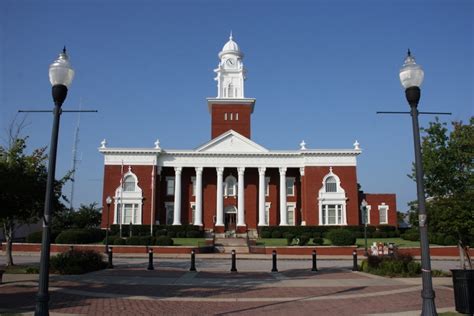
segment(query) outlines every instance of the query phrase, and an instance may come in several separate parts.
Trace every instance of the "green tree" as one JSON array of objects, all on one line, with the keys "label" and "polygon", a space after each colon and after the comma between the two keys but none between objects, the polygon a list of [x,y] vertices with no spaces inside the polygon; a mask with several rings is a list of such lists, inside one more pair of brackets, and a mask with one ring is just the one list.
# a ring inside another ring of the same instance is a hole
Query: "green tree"
[{"label": "green tree", "polygon": [[[427,203],[427,211],[429,215],[429,228],[431,232],[440,232],[457,238],[465,245],[474,243],[474,117],[471,117],[468,124],[458,121],[452,122],[452,131],[448,130],[446,123],[442,123],[436,118],[435,122],[431,122],[428,127],[421,130],[425,133],[422,139],[422,156]],[[414,174],[410,177],[414,179]]]},{"label": "green tree", "polygon": [[81,204],[77,211],[69,209],[65,209],[57,213],[53,220],[52,230],[60,231],[65,229],[80,228],[96,228],[100,227],[101,219],[101,209],[96,202],[94,202],[87,205]]},{"label": "green tree", "polygon": [[[6,249],[7,265],[13,265],[12,250],[12,244],[14,237],[15,229],[18,224],[23,224],[37,222],[43,213],[47,174],[45,148],[36,149],[30,154],[25,153],[27,137],[22,138],[14,136],[6,147],[0,146],[0,223],[4,233],[6,241]],[[55,196],[54,209],[58,210],[64,207],[60,200],[62,196],[61,191],[63,185],[69,179],[69,175],[59,181],[55,181]]]}]

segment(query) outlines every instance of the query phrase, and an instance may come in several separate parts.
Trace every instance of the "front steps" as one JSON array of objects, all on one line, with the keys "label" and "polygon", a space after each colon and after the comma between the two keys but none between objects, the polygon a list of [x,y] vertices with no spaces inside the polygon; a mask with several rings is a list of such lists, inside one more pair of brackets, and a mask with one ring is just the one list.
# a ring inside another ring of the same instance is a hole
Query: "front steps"
[{"label": "front steps", "polygon": [[216,238],[214,243],[215,249],[216,252],[221,253],[231,253],[232,250],[235,250],[237,254],[238,253],[244,253],[248,254],[249,252],[249,248],[248,243],[246,238]]}]

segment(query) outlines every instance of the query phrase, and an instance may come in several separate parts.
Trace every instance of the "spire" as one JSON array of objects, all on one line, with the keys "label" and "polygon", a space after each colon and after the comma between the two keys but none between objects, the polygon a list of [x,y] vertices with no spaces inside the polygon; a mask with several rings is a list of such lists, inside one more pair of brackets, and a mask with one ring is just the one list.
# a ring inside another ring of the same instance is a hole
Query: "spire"
[{"label": "spire", "polygon": [[229,40],[233,40],[232,29],[230,32]]}]

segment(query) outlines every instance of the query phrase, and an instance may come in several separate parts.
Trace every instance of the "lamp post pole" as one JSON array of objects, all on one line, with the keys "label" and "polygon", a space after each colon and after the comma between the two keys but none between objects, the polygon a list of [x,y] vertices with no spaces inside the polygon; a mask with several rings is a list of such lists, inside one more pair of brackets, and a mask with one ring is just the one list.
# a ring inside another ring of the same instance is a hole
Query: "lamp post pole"
[{"label": "lamp post pole", "polygon": [[52,94],[55,106],[53,111],[54,117],[50,145],[48,171],[43,219],[42,243],[41,250],[39,278],[36,308],[35,315],[49,315],[49,295],[48,291],[49,279],[50,235],[50,226],[53,212],[54,186],[57,151],[59,128],[61,112],[61,107],[67,95],[68,90],[68,86],[73,80],[74,72],[70,66],[67,54],[64,47],[63,51],[50,67],[49,71],[49,75],[52,86]]},{"label": "lamp post pole", "polygon": [[107,221],[106,234],[106,238],[105,253],[108,253],[109,249],[108,235],[109,229],[109,218],[110,206],[112,202],[112,198],[109,196],[108,195],[106,199],[107,211]]},{"label": "lamp post pole", "polygon": [[429,248],[427,217],[425,201],[424,176],[421,151],[420,136],[418,118],[419,113],[417,107],[420,99],[421,91],[419,87],[423,81],[424,73],[420,66],[415,63],[415,59],[411,55],[409,50],[403,67],[400,71],[400,79],[402,84],[405,88],[405,95],[411,109],[410,113],[412,118],[412,123],[414,143],[415,163],[417,191],[417,198],[419,214],[419,222],[422,270],[422,290],[421,294],[422,300],[422,315],[437,315],[434,299],[435,299],[435,293],[433,289]]},{"label": "lamp post pole", "polygon": [[364,256],[368,257],[368,252],[367,233],[368,217],[367,206],[368,204],[365,199],[361,202],[361,209],[363,218],[364,230],[365,248],[364,252]]}]

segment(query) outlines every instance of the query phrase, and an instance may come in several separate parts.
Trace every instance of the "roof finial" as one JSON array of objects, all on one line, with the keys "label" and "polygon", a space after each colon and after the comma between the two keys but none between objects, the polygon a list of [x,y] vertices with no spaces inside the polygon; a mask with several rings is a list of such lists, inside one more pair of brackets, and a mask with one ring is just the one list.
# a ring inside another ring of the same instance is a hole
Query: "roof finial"
[{"label": "roof finial", "polygon": [[63,49],[63,54],[66,54],[66,46],[64,46]]},{"label": "roof finial", "polygon": [[408,49],[407,55],[410,57],[411,56],[411,52],[409,48]]},{"label": "roof finial", "polygon": [[233,40],[232,29],[230,32],[229,40]]}]

